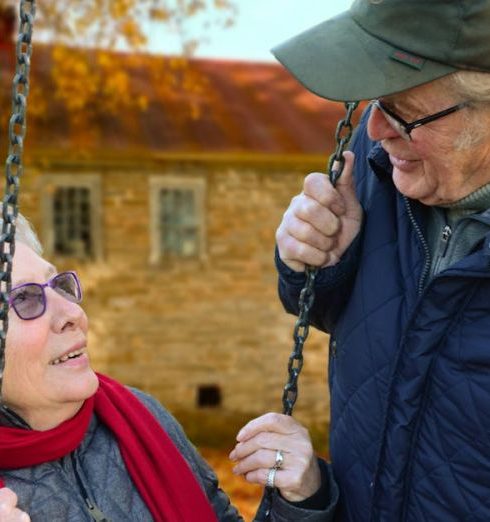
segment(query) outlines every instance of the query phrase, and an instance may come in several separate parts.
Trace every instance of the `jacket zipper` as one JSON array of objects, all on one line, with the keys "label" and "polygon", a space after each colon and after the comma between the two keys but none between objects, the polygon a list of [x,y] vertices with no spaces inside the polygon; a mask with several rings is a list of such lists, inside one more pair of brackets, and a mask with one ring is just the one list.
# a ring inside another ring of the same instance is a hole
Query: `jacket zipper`
[{"label": "jacket zipper", "polygon": [[437,274],[440,270],[440,268],[442,261],[445,257],[448,250],[450,239],[453,232],[450,226],[447,223],[443,228],[441,236],[439,240],[439,252],[433,270],[433,274]]},{"label": "jacket zipper", "polygon": [[424,253],[424,264],[422,272],[418,283],[417,292],[419,296],[422,295],[426,280],[430,272],[431,260],[430,251],[426,240],[418,223],[415,218],[409,199],[404,195],[403,198],[407,211],[410,220],[421,243]]},{"label": "jacket zipper", "polygon": [[91,500],[78,472],[76,460],[74,455],[72,452],[71,456],[74,474],[75,476],[85,502],[89,511],[90,515],[95,522],[110,522],[110,519],[106,517],[97,505]]},{"label": "jacket zipper", "polygon": [[84,497],[85,503],[86,503],[89,510],[90,514],[94,521],[101,522],[111,522],[105,516],[101,510],[94,504],[93,504],[88,497]]},{"label": "jacket zipper", "polygon": [[443,229],[442,236],[440,241],[441,249],[441,258],[445,257],[449,245],[449,241],[452,235],[452,230],[450,226],[446,224]]}]

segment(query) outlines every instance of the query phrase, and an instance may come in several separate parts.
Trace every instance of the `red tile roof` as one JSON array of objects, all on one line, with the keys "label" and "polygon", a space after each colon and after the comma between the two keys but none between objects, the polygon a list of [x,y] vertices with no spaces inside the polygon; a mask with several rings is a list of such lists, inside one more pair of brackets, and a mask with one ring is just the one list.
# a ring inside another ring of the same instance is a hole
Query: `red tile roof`
[{"label": "red tile roof", "polygon": [[[198,79],[199,93],[161,87],[163,80],[149,71],[167,67],[169,58],[155,55],[132,55],[114,52],[110,57],[129,71],[131,96],[144,96],[147,101],[147,110],[137,108],[121,111],[115,115],[100,114],[92,123],[99,139],[84,145],[90,149],[103,147],[106,151],[116,153],[127,150],[152,152],[217,153],[234,152],[243,153],[290,154],[330,154],[333,149],[336,124],[344,112],[343,105],[326,101],[308,92],[279,64],[209,59],[191,59],[188,63],[189,72]],[[28,124],[28,144],[36,149],[50,148],[75,149],[77,145],[67,111],[54,96],[51,47],[39,45],[33,50],[31,83],[41,87],[46,109],[39,121],[29,113]],[[0,49],[0,79],[5,87],[5,79],[12,76],[4,73],[11,62],[12,50],[3,45]],[[191,106],[198,109],[197,116],[191,117]]]}]

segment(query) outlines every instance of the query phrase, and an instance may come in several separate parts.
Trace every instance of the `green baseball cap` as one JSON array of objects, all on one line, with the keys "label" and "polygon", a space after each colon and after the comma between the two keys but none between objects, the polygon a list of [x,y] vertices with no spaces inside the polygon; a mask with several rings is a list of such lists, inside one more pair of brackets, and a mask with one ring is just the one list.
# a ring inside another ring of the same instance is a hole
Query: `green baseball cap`
[{"label": "green baseball cap", "polygon": [[490,0],[356,0],[349,10],[310,29],[274,48],[271,53],[308,89],[321,97],[339,101],[356,101],[376,98],[405,90],[420,85],[461,69],[490,72]]}]

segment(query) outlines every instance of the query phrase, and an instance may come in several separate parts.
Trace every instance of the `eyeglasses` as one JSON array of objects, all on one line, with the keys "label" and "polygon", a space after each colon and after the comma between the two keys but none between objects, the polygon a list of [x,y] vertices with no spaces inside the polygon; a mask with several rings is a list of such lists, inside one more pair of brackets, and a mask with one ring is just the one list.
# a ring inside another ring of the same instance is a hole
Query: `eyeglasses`
[{"label": "eyeglasses", "polygon": [[76,273],[72,271],[66,271],[58,274],[49,279],[46,283],[42,284],[34,283],[25,283],[12,288],[9,294],[8,304],[12,306],[19,318],[26,320],[33,320],[43,315],[46,310],[47,302],[45,288],[49,287],[63,297],[72,302],[77,303],[81,302],[82,294],[80,282]]},{"label": "eyeglasses", "polygon": [[392,127],[404,139],[408,141],[412,140],[411,135],[412,130],[450,114],[455,112],[467,106],[470,102],[463,102],[436,113],[411,122],[407,122],[386,106],[381,100],[377,99],[372,102],[373,105],[382,112],[388,122]]}]

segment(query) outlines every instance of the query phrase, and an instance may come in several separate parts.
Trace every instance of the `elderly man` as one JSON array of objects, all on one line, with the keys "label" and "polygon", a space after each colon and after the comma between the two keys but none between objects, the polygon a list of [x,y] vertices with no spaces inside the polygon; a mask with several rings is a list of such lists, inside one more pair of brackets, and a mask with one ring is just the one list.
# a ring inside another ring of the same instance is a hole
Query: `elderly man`
[{"label": "elderly man", "polygon": [[490,521],[490,0],[357,0],[350,10],[307,31],[273,50],[278,59],[310,90],[332,100],[372,100],[361,121],[346,159],[344,173],[334,188],[324,174],[312,173],[305,179],[303,192],[294,198],[277,231],[280,298],[288,311],[298,313],[298,296],[304,282],[305,264],[321,267],[316,280],[316,300],[311,314],[313,324],[330,334],[331,458],[341,494],[336,520],[352,522]]}]

